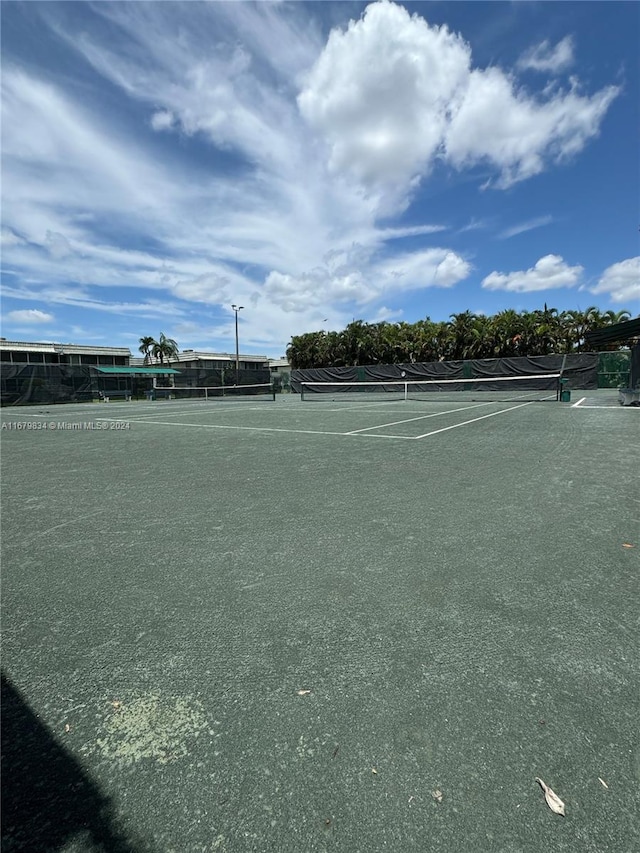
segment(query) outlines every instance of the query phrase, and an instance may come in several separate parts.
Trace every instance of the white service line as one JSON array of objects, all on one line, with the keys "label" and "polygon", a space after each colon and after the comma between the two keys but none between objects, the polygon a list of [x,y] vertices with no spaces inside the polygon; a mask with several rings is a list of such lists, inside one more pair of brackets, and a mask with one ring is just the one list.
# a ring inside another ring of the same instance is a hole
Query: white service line
[{"label": "white service line", "polygon": [[[309,401],[301,401],[302,405],[296,408],[300,411],[309,412],[317,411],[328,412],[359,411],[370,411],[371,407],[405,404],[405,400],[392,400],[385,401],[378,400],[367,403],[361,401],[348,403],[350,401],[313,401],[316,405],[307,406],[303,404]],[[334,402],[338,404],[338,408],[333,407]]]},{"label": "white service line", "polygon": [[174,427],[194,427],[204,429],[219,429],[248,431],[269,432],[298,433],[308,434],[335,435],[344,436],[345,432],[337,432],[317,430],[304,430],[280,428],[258,427],[252,427],[233,425],[223,425],[201,424],[178,422],[170,422],[128,419],[133,423],[145,425],[164,425]]},{"label": "white service line", "polygon": [[[128,419],[132,424],[151,425],[164,425],[174,427],[193,427],[203,429],[212,429],[235,430],[265,432],[290,433],[303,434],[347,436],[351,433],[322,430],[288,429],[286,428],[252,427],[233,425],[223,425],[201,424],[178,422],[169,422],[142,420]],[[414,440],[415,437],[411,436],[381,435],[364,435],[365,438],[373,437],[389,439]]]},{"label": "white service line", "polygon": [[463,422],[462,422],[439,429],[420,435],[413,437],[416,439],[420,439],[460,427],[472,423],[512,411],[528,405],[532,405],[533,400],[529,402],[524,403],[505,409]]},{"label": "white service line", "polygon": [[[237,406],[237,404],[231,403],[225,406],[223,405],[213,404],[215,409],[210,408],[212,404],[202,404],[204,408],[194,411],[194,405],[184,409],[174,409],[162,413],[164,417],[180,417],[185,415],[194,414],[227,413]],[[125,417],[124,415],[118,418],[98,418],[101,420],[127,420],[133,422],[142,422],[146,419],[150,418],[157,417],[157,412],[153,414],[142,414],[136,417]],[[253,411],[263,411],[261,403],[259,406],[242,407],[242,412]]]},{"label": "white service line", "polygon": [[580,405],[588,398],[584,397],[583,397],[570,407],[575,408],[580,407]]},{"label": "white service line", "polygon": [[353,435],[369,431],[416,421],[458,412],[483,406],[490,405],[490,401],[485,403],[479,403],[472,405],[445,411],[415,417],[355,430],[350,431],[344,434]]}]

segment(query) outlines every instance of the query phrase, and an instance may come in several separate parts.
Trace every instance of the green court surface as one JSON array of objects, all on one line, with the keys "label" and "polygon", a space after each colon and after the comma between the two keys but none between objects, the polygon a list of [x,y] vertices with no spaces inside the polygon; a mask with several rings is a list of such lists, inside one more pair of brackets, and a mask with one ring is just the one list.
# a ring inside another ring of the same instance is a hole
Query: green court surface
[{"label": "green court surface", "polygon": [[[2,409],[3,655],[3,850],[127,853],[437,851],[444,853],[632,853],[640,849],[639,634],[640,491],[638,485],[640,410],[618,407],[613,393],[575,392],[572,403],[314,402],[283,396],[274,401],[164,401]],[[550,811],[535,777],[543,779],[566,804],[566,818]]]}]

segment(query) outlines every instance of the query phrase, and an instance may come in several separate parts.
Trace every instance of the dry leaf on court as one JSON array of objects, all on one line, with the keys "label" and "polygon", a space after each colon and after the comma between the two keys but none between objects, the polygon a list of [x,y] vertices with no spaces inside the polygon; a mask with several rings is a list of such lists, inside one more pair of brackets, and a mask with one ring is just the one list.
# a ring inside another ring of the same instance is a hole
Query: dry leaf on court
[{"label": "dry leaf on court", "polygon": [[378,772],[376,768],[372,768],[372,774],[377,775],[377,771]]},{"label": "dry leaf on court", "polygon": [[438,789],[432,792],[432,797],[439,803],[441,803],[443,799],[443,795],[441,791]]},{"label": "dry leaf on court", "polygon": [[562,816],[565,816],[565,805],[563,802],[540,778],[536,777],[535,781],[540,785],[544,792],[547,804],[553,812]]},{"label": "dry leaf on court", "polygon": [[66,723],[64,729],[66,733],[69,733],[71,729],[70,725]]},{"label": "dry leaf on court", "polygon": [[311,690],[307,689],[302,689],[297,691],[297,695],[301,695],[300,696],[311,694]]},{"label": "dry leaf on court", "polygon": [[605,789],[608,789],[609,786],[607,784],[601,777],[598,777],[599,782],[603,785]]},{"label": "dry leaf on court", "polygon": [[629,549],[634,547],[634,545],[629,543],[623,543],[622,547]]}]

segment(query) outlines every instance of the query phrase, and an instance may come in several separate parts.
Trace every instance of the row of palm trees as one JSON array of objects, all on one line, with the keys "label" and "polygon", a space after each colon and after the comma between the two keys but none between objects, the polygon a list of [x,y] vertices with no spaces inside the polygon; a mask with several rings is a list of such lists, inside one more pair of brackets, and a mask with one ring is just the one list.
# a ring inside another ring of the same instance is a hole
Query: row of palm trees
[{"label": "row of palm trees", "polygon": [[579,352],[585,350],[585,333],[632,318],[627,310],[602,312],[594,305],[583,311],[560,311],[545,304],[543,310],[525,311],[505,310],[489,316],[466,311],[450,315],[450,321],[435,322],[428,317],[415,323],[380,322],[371,324],[356,319],[340,332],[315,331],[292,337],[286,355],[294,369],[320,367],[404,363],[542,355]]},{"label": "row of palm trees", "polygon": [[178,356],[178,345],[175,340],[167,337],[161,332],[158,340],[150,336],[144,336],[139,339],[140,344],[139,350],[144,356],[144,364],[150,364],[158,361],[164,365],[164,361]]}]

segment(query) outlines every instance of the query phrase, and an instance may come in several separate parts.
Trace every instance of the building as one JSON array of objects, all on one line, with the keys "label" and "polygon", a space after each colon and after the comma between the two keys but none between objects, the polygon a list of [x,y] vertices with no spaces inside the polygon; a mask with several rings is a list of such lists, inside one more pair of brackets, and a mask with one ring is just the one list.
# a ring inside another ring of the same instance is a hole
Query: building
[{"label": "building", "polygon": [[[72,365],[154,367],[161,365],[159,358],[145,361],[142,357],[132,356],[129,348],[53,343],[14,341],[0,340],[0,361],[15,364],[68,364]],[[164,364],[174,369],[222,369],[235,367],[235,356],[227,353],[207,352],[185,349],[175,358],[165,359]],[[239,354],[239,370],[260,370],[269,369],[270,361],[267,356]]]},{"label": "building", "polygon": [[272,371],[270,358],[262,355],[239,355],[238,364],[240,374],[236,376],[236,357],[228,353],[197,351],[188,349],[162,362],[158,359],[133,356],[128,348],[39,342],[9,341],[0,338],[0,358],[2,365],[0,400],[2,404],[11,404],[89,400],[113,395],[143,397],[152,387],[189,386],[193,387],[235,384],[266,384],[271,380],[281,388],[289,388],[288,374],[283,375],[281,360],[276,362]]},{"label": "building", "polygon": [[19,364],[54,364],[104,366],[126,366],[130,364],[131,355],[128,348],[51,343],[12,341],[0,339],[0,361],[4,363]]},{"label": "building", "polygon": [[[166,359],[164,363],[176,369],[230,369],[235,368],[236,361],[235,356],[227,353],[210,352],[187,349],[180,352],[177,357]],[[239,370],[262,370],[270,368],[268,356],[239,354]],[[147,359],[131,357],[129,362],[133,365],[160,365],[159,359]]]},{"label": "building", "polygon": [[291,365],[285,357],[280,359],[269,359],[269,367],[272,381],[275,387],[279,387],[286,392],[290,389],[291,377]]}]

